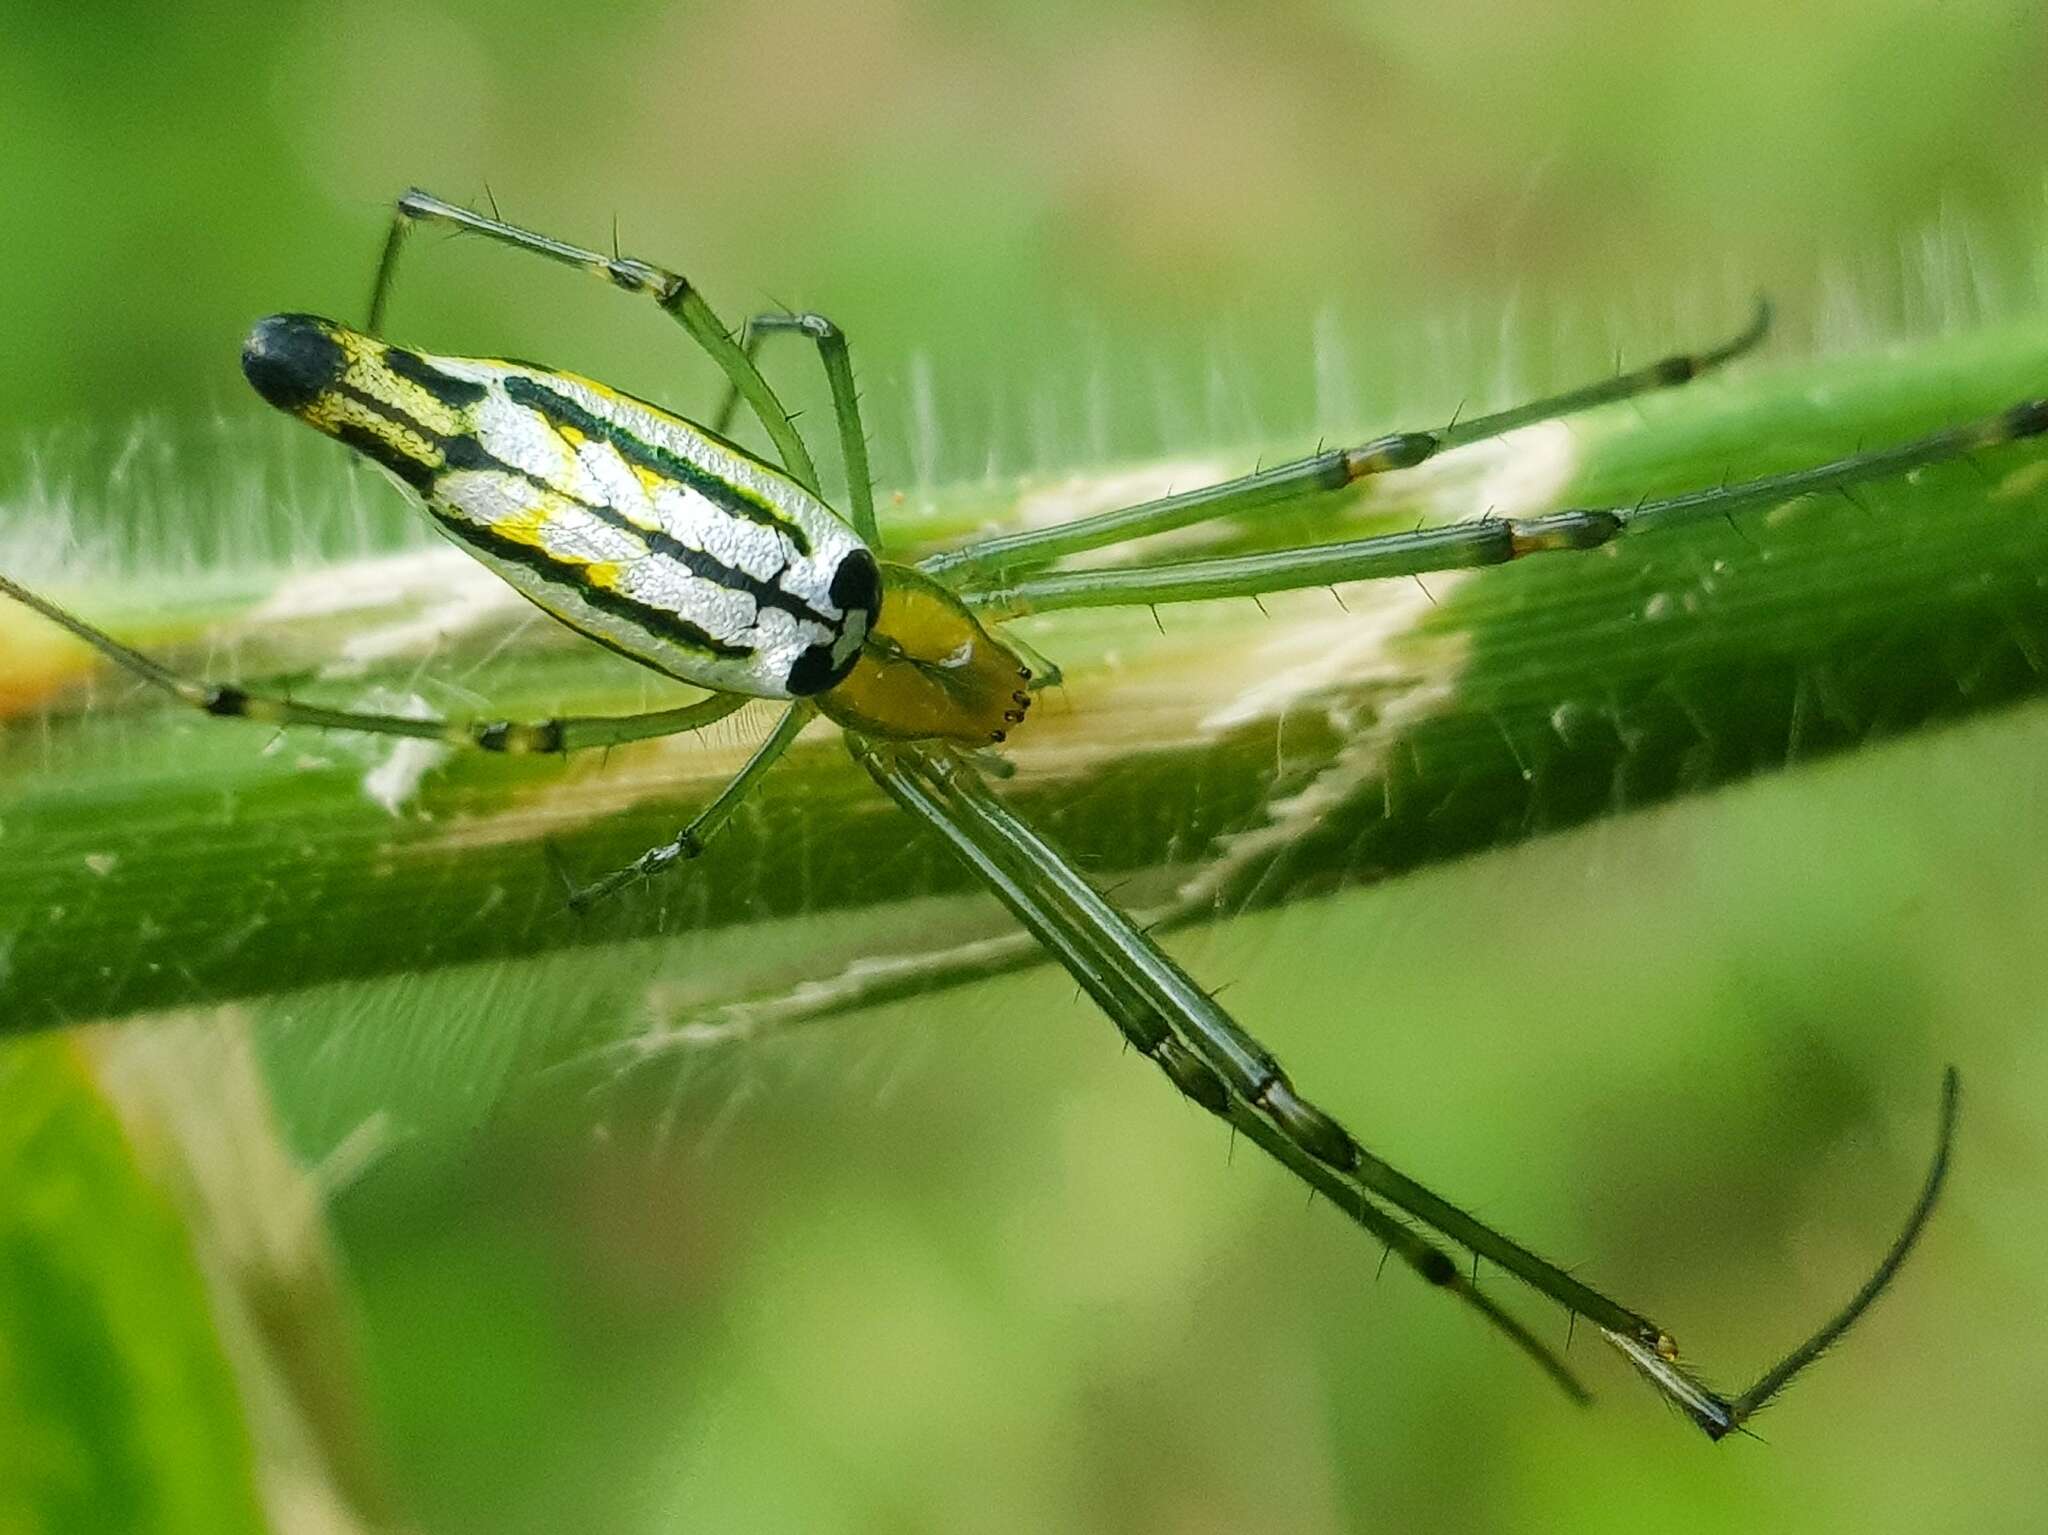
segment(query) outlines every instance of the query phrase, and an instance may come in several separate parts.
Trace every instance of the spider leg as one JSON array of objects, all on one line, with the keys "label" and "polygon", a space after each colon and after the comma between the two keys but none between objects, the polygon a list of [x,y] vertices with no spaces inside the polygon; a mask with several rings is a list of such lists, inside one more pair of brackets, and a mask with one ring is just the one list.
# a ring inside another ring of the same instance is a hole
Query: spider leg
[{"label": "spider leg", "polygon": [[[742,400],[738,389],[728,380],[718,405],[704,423],[711,431],[721,436],[730,436]],[[759,352],[767,333],[757,328],[751,319],[742,329],[740,344],[745,356],[758,365]]]},{"label": "spider leg", "polygon": [[[887,751],[849,733],[849,747],[884,790],[906,810],[938,831],[991,888],[1031,934],[1064,964],[1137,1050],[1158,1065],[1178,1090],[1237,1129],[1328,1199],[1431,1284],[1449,1290],[1482,1314],[1578,1402],[1591,1397],[1558,1355],[1469,1281],[1461,1267],[1442,1249],[1381,1206],[1364,1188],[1303,1146],[1256,1097],[1236,1090],[1182,1034],[1190,1018],[1227,1028],[1234,1046],[1250,1046],[1270,1068],[1271,1062],[1176,964],[1115,909],[1090,890],[1087,907],[1077,907],[1039,876],[1046,863],[1056,866],[1077,887],[1082,883],[1064,863],[1002,809],[964,766],[913,747]],[[991,819],[1023,837],[1021,844],[989,830]],[[1610,1306],[1605,1313],[1634,1321],[1633,1315]]]},{"label": "spider leg", "polygon": [[993,795],[965,762],[916,747],[887,750],[849,733],[853,754],[897,803],[938,832],[1046,948],[1056,955],[1137,1048],[1160,1066],[1178,1090],[1244,1134],[1396,1252],[1427,1282],[1451,1290],[1479,1310],[1575,1398],[1586,1396],[1557,1355],[1476,1288],[1446,1252],[1382,1207],[1393,1207],[1595,1323],[1649,1380],[1713,1439],[1724,1437],[1780,1392],[1853,1324],[1897,1275],[1937,1202],[1953,1141],[1957,1084],[1953,1068],[1945,1075],[1937,1155],[1901,1234],[1848,1304],[1746,1391],[1731,1399],[1714,1393],[1680,1364],[1676,1345],[1662,1328],[1570,1275],[1368,1152],[1335,1120],[1300,1096],[1275,1059],[1149,938]]},{"label": "spider leg", "polygon": [[117,665],[182,702],[215,716],[251,719],[281,726],[300,725],[420,739],[502,753],[562,753],[696,731],[730,715],[752,700],[744,695],[719,693],[680,707],[621,716],[566,716],[531,722],[480,719],[455,721],[336,709],[186,678],[35,593],[0,576],[0,593],[25,605],[88,644]]},{"label": "spider leg", "polygon": [[1247,596],[1341,582],[1489,566],[1536,554],[1597,548],[1631,532],[1725,517],[1732,512],[1889,477],[2048,432],[2048,399],[2032,399],[1973,422],[1809,468],[1611,508],[1566,510],[1525,518],[1476,520],[1305,548],[1158,564],[1025,575],[1012,581],[969,578],[958,592],[964,602],[998,621],[1059,609],[1152,604]]},{"label": "spider leg", "polygon": [[676,863],[699,856],[712,836],[725,825],[761,777],[783,755],[815,713],[811,705],[801,702],[790,705],[773,731],[710,804],[698,813],[672,840],[644,852],[631,863],[570,892],[568,903],[573,910],[583,911],[632,882],[657,875]]},{"label": "spider leg", "polygon": [[[751,358],[768,334],[789,333],[804,335],[816,344],[831,392],[837,429],[848,486],[851,524],[864,541],[877,551],[882,547],[875,510],[867,442],[845,334],[837,324],[825,316],[811,312],[796,313],[776,311],[755,315],[746,322],[744,346]],[[713,430],[722,432],[736,410],[740,392],[731,385],[711,423]]]},{"label": "spider leg", "polygon": [[1643,367],[1513,408],[1428,431],[1397,431],[1349,448],[1332,450],[1203,488],[1038,529],[998,536],[926,558],[919,568],[955,580],[1037,566],[1070,555],[1344,487],[1370,475],[1414,467],[1448,448],[1496,437],[1520,427],[1687,382],[1749,351],[1763,339],[1770,325],[1771,306],[1761,299],[1753,318],[1741,333],[1706,351],[1670,356]]},{"label": "spider leg", "polygon": [[761,421],[789,473],[815,494],[819,488],[816,467],[790,416],[743,347],[684,276],[641,260],[591,251],[500,221],[412,188],[398,199],[375,277],[366,329],[379,333],[399,255],[413,224],[425,222],[445,223],[562,264],[588,271],[631,293],[644,294],[678,322],[719,367]]}]

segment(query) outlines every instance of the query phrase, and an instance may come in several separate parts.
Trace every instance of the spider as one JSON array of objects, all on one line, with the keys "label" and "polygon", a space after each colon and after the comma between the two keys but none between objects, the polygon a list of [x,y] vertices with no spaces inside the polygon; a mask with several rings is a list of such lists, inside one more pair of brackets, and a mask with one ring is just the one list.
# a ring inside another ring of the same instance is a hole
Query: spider
[{"label": "spider", "polygon": [[[1956,1073],[1944,1076],[1935,1158],[1901,1233],[1866,1283],[1837,1314],[1744,1392],[1723,1397],[1689,1372],[1665,1329],[1565,1272],[1368,1152],[1336,1119],[1301,1096],[1275,1059],[1144,933],[985,786],[978,760],[1020,726],[1053,670],[1000,627],[1006,620],[1059,609],[1210,600],[1590,550],[1626,536],[1886,476],[2048,431],[2048,400],[2025,400],[1989,418],[1811,468],[1613,508],[1572,509],[1248,554],[1070,569],[1068,557],[1220,518],[1253,515],[1527,425],[1687,382],[1750,351],[1768,331],[1768,304],[1730,340],[1510,409],[1430,430],[1395,432],[1209,486],[1053,526],[988,538],[906,565],[884,559],[848,345],[840,327],[817,313],[757,315],[737,340],[685,277],[641,260],[584,249],[413,190],[398,199],[363,330],[307,314],[278,314],[256,325],[241,354],[244,373],[264,400],[356,450],[411,492],[438,530],[557,620],[656,671],[709,690],[697,703],[625,716],[453,722],[330,708],[187,678],[2,576],[0,588],[173,698],[216,716],[431,739],[499,753],[562,753],[699,730],[757,698],[787,701],[781,719],[726,787],[671,840],[567,895],[576,910],[702,852],[755,784],[818,714],[841,726],[851,752],[887,794],[944,839],[1180,1092],[1226,1121],[1351,1217],[1428,1282],[1457,1294],[1578,1399],[1586,1393],[1553,1350],[1495,1302],[1428,1233],[1499,1265],[1593,1324],[1664,1394],[1716,1440],[1741,1427],[1862,1315],[1903,1263],[1937,1201],[1955,1132]],[[393,276],[408,233],[419,223],[445,224],[602,277],[674,318],[726,375],[727,401],[707,427],[571,373],[514,361],[449,357],[401,347],[380,336]],[[844,517],[824,501],[813,457],[754,359],[760,339],[778,331],[809,338],[823,363],[849,486]],[[781,462],[772,464],[730,440],[722,430],[741,401],[757,416]]]}]

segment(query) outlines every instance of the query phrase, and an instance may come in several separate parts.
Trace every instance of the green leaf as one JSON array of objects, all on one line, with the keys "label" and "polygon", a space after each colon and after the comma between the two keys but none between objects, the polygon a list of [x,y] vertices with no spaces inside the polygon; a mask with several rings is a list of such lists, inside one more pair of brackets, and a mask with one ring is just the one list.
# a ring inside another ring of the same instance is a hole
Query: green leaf
[{"label": "green leaf", "polygon": [[221,1013],[155,1020],[150,1028],[54,1034],[0,1044],[0,1485],[0,1533],[121,1532],[126,1535],[316,1529],[339,1535],[394,1526],[380,1470],[356,1400],[353,1319],[325,1240],[320,1188],[285,1154],[240,1016]]},{"label": "green leaf", "polygon": [[146,1174],[93,1072],[84,1042],[53,1036],[0,1049],[0,1255],[0,1530],[9,1535],[67,1535],[119,1531],[127,1535],[218,1535],[262,1531],[248,1428],[181,1210]]}]

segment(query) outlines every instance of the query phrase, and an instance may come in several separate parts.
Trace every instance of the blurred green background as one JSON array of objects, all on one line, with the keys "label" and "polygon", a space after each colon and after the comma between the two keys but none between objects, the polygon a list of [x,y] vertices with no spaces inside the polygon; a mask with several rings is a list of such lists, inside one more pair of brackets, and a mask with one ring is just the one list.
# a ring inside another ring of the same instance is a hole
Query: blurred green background
[{"label": "blurred green background", "polygon": [[[1469,1319],[1375,1261],[1353,1232],[1167,1092],[1047,970],[592,1087],[586,1074],[500,1086],[492,988],[576,987],[573,954],[531,974],[382,983],[266,1005],[258,1021],[293,1140],[317,1158],[368,1122],[381,1148],[331,1211],[362,1310],[371,1410],[404,1505],[430,1530],[2032,1529],[2048,1494],[2042,1227],[2048,718],[2038,707],[1657,813],[1182,937],[1175,949],[1379,1150],[1665,1318],[1732,1378],[1771,1358],[1850,1284],[1919,1173],[1940,1061],[1965,1069],[1965,1143],[1953,1198],[1899,1292],[1759,1429],[1774,1443],[1705,1448],[1580,1338],[1604,1401],[1576,1413]],[[871,405],[882,487],[1346,426],[1500,393],[1507,363],[1652,334],[1764,287],[1784,301],[1788,351],[1923,334],[2030,307],[2041,293],[2048,19],[2034,3],[1155,5],[409,6],[75,5],[2,20],[0,404],[11,483],[141,419],[173,441],[246,404],[234,352],[252,318],[285,307],[359,317],[390,199],[408,183],[562,234],[685,268],[730,318],[780,302],[821,307],[848,327]],[[711,382],[650,311],[501,251],[416,239],[390,329],[427,347],[544,357],[686,405]],[[445,985],[448,1026],[423,1041],[378,1031],[385,1002]],[[689,940],[707,967],[763,930]]]}]

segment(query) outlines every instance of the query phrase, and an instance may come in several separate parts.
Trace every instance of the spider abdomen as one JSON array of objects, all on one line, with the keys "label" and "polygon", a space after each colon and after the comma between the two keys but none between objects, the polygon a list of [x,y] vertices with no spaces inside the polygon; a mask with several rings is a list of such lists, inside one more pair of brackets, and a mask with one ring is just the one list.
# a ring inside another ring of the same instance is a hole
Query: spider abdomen
[{"label": "spider abdomen", "polygon": [[539,606],[571,626],[660,671],[715,690],[772,698],[805,696],[829,689],[852,670],[880,602],[875,560],[856,533],[804,487],[714,433],[587,379],[504,360],[443,357],[406,350],[314,315],[280,315],[259,323],[243,349],[243,370],[267,400],[365,455],[416,494],[439,530]]}]

